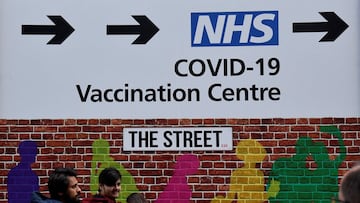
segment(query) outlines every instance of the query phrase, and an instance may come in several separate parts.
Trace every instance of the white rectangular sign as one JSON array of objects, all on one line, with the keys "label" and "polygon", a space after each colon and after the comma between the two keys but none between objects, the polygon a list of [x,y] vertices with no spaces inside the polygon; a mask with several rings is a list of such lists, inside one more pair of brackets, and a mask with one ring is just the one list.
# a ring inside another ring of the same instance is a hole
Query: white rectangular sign
[{"label": "white rectangular sign", "polygon": [[232,128],[228,127],[218,127],[214,128],[206,127],[190,127],[188,128],[125,128],[123,132],[123,150],[126,151],[205,151],[228,150],[233,150],[232,137]]},{"label": "white rectangular sign", "polygon": [[360,0],[286,0],[250,0],[228,0],[224,1],[212,0],[133,0],[129,1],[109,0],[65,0],[59,1],[37,0],[0,0],[0,118],[139,118],[144,119],[161,118],[302,117],[360,117]]}]

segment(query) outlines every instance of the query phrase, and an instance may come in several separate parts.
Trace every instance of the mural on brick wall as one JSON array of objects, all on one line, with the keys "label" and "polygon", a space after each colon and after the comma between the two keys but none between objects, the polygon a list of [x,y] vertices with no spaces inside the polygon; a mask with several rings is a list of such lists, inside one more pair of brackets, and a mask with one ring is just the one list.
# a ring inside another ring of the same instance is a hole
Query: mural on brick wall
[{"label": "mural on brick wall", "polygon": [[[214,203],[228,203],[232,202],[243,203],[260,203],[265,201],[289,203],[302,202],[312,202],[317,203],[328,202],[333,197],[337,196],[338,188],[338,172],[340,165],[346,157],[346,150],[340,130],[334,126],[321,126],[320,132],[328,134],[337,139],[338,146],[334,146],[338,155],[329,156],[329,152],[323,141],[317,141],[309,136],[302,136],[297,139],[295,146],[295,152],[292,156],[279,158],[273,162],[268,178],[259,167],[267,155],[265,148],[256,139],[245,139],[238,142],[235,150],[237,159],[243,162],[243,166],[232,171],[230,176],[229,189],[224,195],[217,195],[209,202]],[[35,162],[37,154],[37,147],[36,142],[29,140],[20,142],[18,149],[20,156],[20,162],[7,174],[8,203],[29,202],[30,192],[39,190],[39,179],[32,169],[31,164]],[[173,174],[163,191],[159,193],[155,203],[171,202],[191,202],[192,190],[187,181],[188,176],[196,175],[200,166],[199,157],[193,154],[183,154],[177,156]],[[117,201],[122,203],[126,203],[127,196],[134,192],[139,192],[133,175],[111,156],[109,142],[104,139],[97,139],[92,144],[92,152],[90,186],[91,193],[95,194],[98,189],[98,175],[105,167],[116,167],[122,175],[121,187],[122,187],[121,195]],[[309,166],[309,161],[314,166]]]},{"label": "mural on brick wall", "polygon": [[230,182],[230,189],[225,196],[218,196],[211,201],[211,203],[230,203],[234,202],[241,203],[261,203],[268,200],[268,196],[278,192],[279,189],[276,184],[273,184],[271,189],[267,193],[264,189],[265,185],[264,173],[260,170],[256,168],[256,164],[261,163],[266,155],[266,151],[262,145],[258,141],[251,139],[243,140],[238,143],[236,149],[236,155],[238,159],[244,161],[244,167],[234,170],[231,175]]},{"label": "mural on brick wall", "polygon": [[39,181],[38,177],[31,167],[31,164],[35,162],[36,157],[37,153],[37,147],[36,142],[29,140],[24,141],[20,142],[18,149],[20,156],[20,163],[17,164],[17,166],[11,169],[8,175],[7,183],[8,197],[8,203],[19,203],[30,202],[31,194],[34,191],[39,191]]},{"label": "mural on brick wall", "polygon": [[[280,158],[276,160],[272,167],[269,179],[272,183],[280,186],[279,192],[274,196],[269,198],[270,202],[281,202],[286,203],[305,202],[311,202],[315,203],[319,202],[328,202],[332,197],[337,196],[338,188],[338,169],[341,163],[345,159],[346,151],[340,130],[333,126],[325,126],[320,128],[320,132],[328,133],[334,135],[338,140],[340,150],[340,154],[333,160],[331,159],[325,146],[322,142],[315,142],[309,137],[300,137],[296,144],[296,154],[289,158]],[[309,158],[313,160],[316,165],[314,169],[306,167],[307,161]],[[272,184],[269,184],[270,189]]]},{"label": "mural on brick wall", "polygon": [[91,170],[90,185],[90,189],[94,195],[98,190],[98,177],[102,170],[109,167],[113,167],[119,170],[122,177],[121,180],[121,191],[120,195],[117,199],[118,202],[125,203],[128,196],[132,193],[138,192],[139,191],[136,185],[134,178],[131,173],[126,170],[123,165],[117,162],[111,157],[110,153],[109,144],[107,140],[101,139],[95,140],[92,145],[93,155],[91,162]]},{"label": "mural on brick wall", "polygon": [[187,176],[195,174],[200,166],[200,162],[197,156],[190,154],[185,154],[179,156],[176,161],[175,169],[174,170],[173,175],[170,179],[169,183],[166,186],[164,190],[159,196],[155,203],[181,203],[190,202],[191,197],[192,195],[192,191],[187,182]]}]

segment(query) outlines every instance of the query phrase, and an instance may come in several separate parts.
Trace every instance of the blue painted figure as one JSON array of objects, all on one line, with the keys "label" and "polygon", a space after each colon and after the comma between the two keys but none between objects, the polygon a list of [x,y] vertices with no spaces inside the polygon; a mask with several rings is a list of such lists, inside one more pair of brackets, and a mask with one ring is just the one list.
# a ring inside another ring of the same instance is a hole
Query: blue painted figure
[{"label": "blue painted figure", "polygon": [[15,167],[11,169],[8,175],[7,187],[8,191],[8,203],[21,203],[30,202],[31,194],[34,191],[39,191],[39,185],[38,176],[33,172],[31,168],[31,164],[35,162],[35,160],[37,153],[37,147],[36,142],[30,140],[26,140],[21,142],[18,149],[21,159],[19,164]]}]

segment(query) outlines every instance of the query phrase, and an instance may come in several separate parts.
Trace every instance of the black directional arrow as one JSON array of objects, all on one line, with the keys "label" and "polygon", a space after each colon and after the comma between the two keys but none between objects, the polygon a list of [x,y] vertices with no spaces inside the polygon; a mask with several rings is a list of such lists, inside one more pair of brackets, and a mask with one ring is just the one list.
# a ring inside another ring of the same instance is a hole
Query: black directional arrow
[{"label": "black directional arrow", "polygon": [[347,29],[348,25],[337,15],[333,12],[318,12],[328,21],[324,22],[319,22],[297,23],[293,23],[293,32],[327,32],[320,41],[321,42],[330,41],[334,41]]},{"label": "black directional arrow", "polygon": [[53,25],[22,25],[22,34],[25,35],[50,35],[54,34],[55,36],[46,44],[60,44],[70,36],[74,30],[74,29],[63,17],[59,16],[48,16],[48,18],[55,24]]},{"label": "black directional arrow", "polygon": [[107,35],[132,35],[137,34],[140,36],[131,44],[146,44],[159,30],[159,28],[150,21],[146,16],[131,16],[140,24],[138,25],[107,25]]}]

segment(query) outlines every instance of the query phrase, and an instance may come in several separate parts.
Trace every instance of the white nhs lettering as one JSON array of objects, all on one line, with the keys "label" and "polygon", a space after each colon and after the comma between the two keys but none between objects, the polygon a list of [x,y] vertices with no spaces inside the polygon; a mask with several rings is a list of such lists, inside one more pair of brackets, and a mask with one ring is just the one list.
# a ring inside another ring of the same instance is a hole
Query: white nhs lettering
[{"label": "white nhs lettering", "polygon": [[199,16],[197,26],[195,30],[195,33],[194,44],[200,44],[202,40],[205,29],[208,36],[210,43],[221,43],[221,40],[224,27],[225,23],[226,16],[224,15],[219,15],[217,19],[217,23],[214,29],[211,23],[209,16]]},{"label": "white nhs lettering", "polygon": [[192,46],[235,46],[267,45],[278,45],[278,32],[277,11],[272,11],[270,12],[263,12],[219,13],[192,13]]}]

